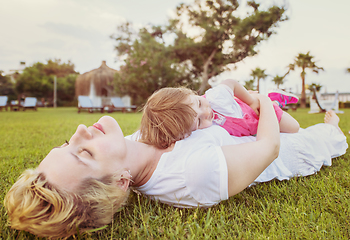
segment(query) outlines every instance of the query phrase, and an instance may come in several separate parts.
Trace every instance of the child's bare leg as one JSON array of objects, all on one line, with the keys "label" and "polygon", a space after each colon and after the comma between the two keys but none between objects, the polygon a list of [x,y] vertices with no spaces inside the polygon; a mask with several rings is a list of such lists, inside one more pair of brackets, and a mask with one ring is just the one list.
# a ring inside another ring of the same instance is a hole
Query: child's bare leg
[{"label": "child's bare leg", "polygon": [[324,121],[325,123],[330,124],[334,126],[342,133],[343,133],[339,127],[339,125],[338,125],[340,120],[339,118],[333,110],[330,110],[325,113]]},{"label": "child's bare leg", "polygon": [[280,132],[287,133],[297,133],[299,130],[300,126],[297,120],[292,117],[291,115],[286,112],[283,112],[280,123],[279,124],[280,128]]}]

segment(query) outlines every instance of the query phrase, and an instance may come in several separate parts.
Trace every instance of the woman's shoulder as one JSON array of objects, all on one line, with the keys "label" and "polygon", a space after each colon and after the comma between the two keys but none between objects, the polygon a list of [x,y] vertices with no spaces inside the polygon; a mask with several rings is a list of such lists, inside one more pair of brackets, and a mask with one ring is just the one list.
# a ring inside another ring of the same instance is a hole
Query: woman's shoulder
[{"label": "woman's shoulder", "polygon": [[225,160],[220,148],[220,133],[225,134],[225,129],[223,133],[220,127],[214,126],[209,128],[194,132],[190,137],[177,142],[173,150],[163,154],[150,180],[144,185],[137,189],[142,192],[168,204],[174,204],[178,206],[211,206],[225,199],[227,194],[227,187],[223,183],[227,182],[227,172]]}]

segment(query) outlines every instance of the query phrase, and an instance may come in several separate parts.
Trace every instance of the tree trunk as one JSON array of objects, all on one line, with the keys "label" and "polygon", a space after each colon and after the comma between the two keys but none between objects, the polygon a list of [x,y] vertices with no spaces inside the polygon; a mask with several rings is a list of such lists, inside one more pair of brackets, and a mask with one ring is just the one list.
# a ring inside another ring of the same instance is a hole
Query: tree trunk
[{"label": "tree trunk", "polygon": [[202,78],[201,76],[202,80],[200,87],[198,91],[198,94],[201,95],[203,94],[207,86],[208,82],[208,66],[207,68],[205,64],[203,68]]},{"label": "tree trunk", "polygon": [[210,63],[217,51],[217,49],[215,49],[211,54],[205,63],[203,67],[202,80],[200,87],[198,91],[198,94],[201,95],[203,94],[208,84],[208,71],[209,65]]},{"label": "tree trunk", "polygon": [[257,89],[258,93],[260,93],[259,89],[260,91],[259,87],[260,89],[259,83],[260,79],[258,77],[257,80]]},{"label": "tree trunk", "polygon": [[304,69],[301,74],[302,82],[302,89],[301,93],[300,106],[302,108],[306,108],[306,100],[305,85],[305,74]]}]

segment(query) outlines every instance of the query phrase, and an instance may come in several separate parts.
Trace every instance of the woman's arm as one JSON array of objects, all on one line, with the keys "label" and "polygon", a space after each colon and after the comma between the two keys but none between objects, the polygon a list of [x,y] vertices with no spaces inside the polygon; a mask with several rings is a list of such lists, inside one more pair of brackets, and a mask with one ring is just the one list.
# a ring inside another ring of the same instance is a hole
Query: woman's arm
[{"label": "woman's arm", "polygon": [[257,97],[260,102],[260,118],[258,126],[256,141],[242,144],[223,146],[222,150],[226,159],[228,170],[228,191],[230,197],[238,193],[244,189],[256,179],[277,157],[279,153],[280,139],[278,121],[270,99],[267,96],[257,95]]},{"label": "woman's arm", "polygon": [[253,97],[253,95],[248,92],[246,88],[241,85],[240,83],[235,80],[229,79],[223,81],[219,84],[223,84],[226,85],[232,89],[235,97],[236,97],[248,105],[259,115],[258,109],[259,107],[259,101],[257,98]]}]

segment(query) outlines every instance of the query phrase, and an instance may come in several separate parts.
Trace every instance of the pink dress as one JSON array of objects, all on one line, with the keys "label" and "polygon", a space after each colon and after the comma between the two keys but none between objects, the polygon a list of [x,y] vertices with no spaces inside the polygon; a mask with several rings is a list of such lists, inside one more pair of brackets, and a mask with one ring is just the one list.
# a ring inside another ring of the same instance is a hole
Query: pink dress
[{"label": "pink dress", "polygon": [[[209,90],[202,97],[206,97],[211,105],[214,113],[214,118],[213,123],[217,124],[227,130],[230,135],[241,137],[242,136],[246,136],[255,135],[257,132],[259,118],[251,107],[239,99],[234,97],[232,89],[227,86],[223,84],[221,84]],[[280,122],[283,112],[277,105],[273,104],[279,123]]]}]

